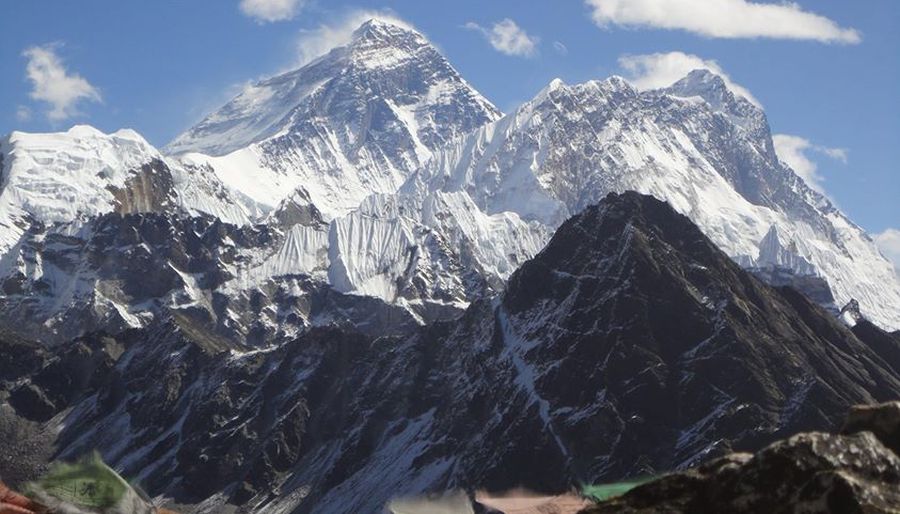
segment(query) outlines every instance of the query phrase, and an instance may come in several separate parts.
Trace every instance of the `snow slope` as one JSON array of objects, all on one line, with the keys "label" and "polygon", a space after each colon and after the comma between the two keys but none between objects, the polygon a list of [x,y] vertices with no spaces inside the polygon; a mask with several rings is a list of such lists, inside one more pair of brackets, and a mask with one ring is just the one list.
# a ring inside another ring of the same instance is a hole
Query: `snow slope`
[{"label": "snow slope", "polygon": [[296,70],[257,83],[171,143],[166,149],[191,167],[208,167],[224,189],[242,193],[223,199],[213,194],[195,195],[188,203],[193,210],[215,214],[234,210],[236,204],[250,220],[270,211],[301,184],[327,220],[350,212],[370,193],[392,193],[439,148],[454,139],[499,117],[497,109],[466,83],[440,53],[419,32],[374,18],[356,29],[349,43]]},{"label": "snow slope", "polygon": [[[142,171],[142,167],[164,160],[159,152],[133,130],[123,130],[107,135],[89,126],[79,125],[64,133],[34,134],[14,132],[0,142],[0,253],[7,251],[19,238],[31,223],[44,223],[48,224],[84,220],[107,212],[149,209],[156,207],[152,205],[131,205],[119,192],[138,186],[136,181],[143,173],[164,174],[165,170],[148,168]],[[161,196],[168,196],[170,192],[166,191]]]}]

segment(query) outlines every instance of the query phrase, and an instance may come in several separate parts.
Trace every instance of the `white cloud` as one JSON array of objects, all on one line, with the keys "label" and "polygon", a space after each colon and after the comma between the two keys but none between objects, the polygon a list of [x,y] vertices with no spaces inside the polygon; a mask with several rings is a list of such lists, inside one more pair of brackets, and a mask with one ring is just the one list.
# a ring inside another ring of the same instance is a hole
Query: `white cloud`
[{"label": "white cloud", "polygon": [[23,105],[19,105],[16,109],[16,113],[15,115],[17,120],[21,122],[26,122],[31,120],[32,115],[31,111],[28,107]]},{"label": "white cloud", "polygon": [[28,59],[26,67],[26,74],[32,85],[32,90],[29,95],[32,99],[49,103],[51,108],[47,113],[48,119],[55,122],[64,120],[78,114],[77,107],[78,102],[82,100],[100,102],[102,98],[98,90],[80,75],[67,71],[62,61],[56,54],[56,45],[46,45],[39,47],[32,47],[25,50],[22,55]]},{"label": "white cloud", "polygon": [[734,82],[715,60],[705,60],[695,55],[676,52],[650,54],[640,55],[625,55],[618,59],[619,65],[627,72],[629,81],[640,90],[656,89],[670,86],[695,69],[706,69],[721,77],[731,91],[744,97],[756,105],[760,105],[759,101],[744,87]]},{"label": "white cloud", "polygon": [[839,161],[846,164],[848,159],[848,153],[847,149],[840,148],[816,147],[819,151],[831,158]]},{"label": "white cloud", "polygon": [[530,35],[523,29],[516,24],[513,20],[506,18],[496,23],[489,29],[482,26],[474,22],[468,22],[465,26],[465,28],[479,32],[487,39],[494,49],[507,55],[525,57],[530,57],[535,55],[539,41],[539,38]]},{"label": "white cloud", "polygon": [[799,136],[784,134],[774,134],[772,138],[777,156],[781,161],[791,167],[810,187],[819,192],[825,194],[823,185],[824,179],[818,172],[818,165],[809,154],[813,152],[846,163],[848,153],[846,149],[838,148],[831,148],[813,144],[809,140]]},{"label": "white cloud", "polygon": [[568,49],[566,45],[559,41],[554,41],[553,43],[553,47],[559,55],[565,56],[568,55]]},{"label": "white cloud", "polygon": [[896,272],[900,277],[900,230],[889,228],[883,232],[875,235],[875,240],[876,244],[884,256],[891,260],[894,266]]},{"label": "white cloud", "polygon": [[295,17],[302,9],[306,3],[306,0],[241,0],[239,8],[245,15],[255,19],[260,23],[282,21],[289,20]]},{"label": "white cloud", "polygon": [[377,19],[412,30],[416,30],[412,25],[389,12],[362,10],[355,10],[346,14],[340,19],[331,23],[323,23],[314,29],[301,31],[297,43],[298,61],[294,65],[303,65],[324,54],[336,47],[349,43],[353,32],[368,20]]},{"label": "white cloud", "polygon": [[855,44],[861,41],[860,33],[851,28],[842,28],[835,22],[823,16],[805,11],[795,2],[761,3],[744,0],[584,0],[592,10],[592,18],[599,27],[618,25],[628,27],[646,27],[683,30],[708,37],[721,38],[764,38],[806,40]]}]

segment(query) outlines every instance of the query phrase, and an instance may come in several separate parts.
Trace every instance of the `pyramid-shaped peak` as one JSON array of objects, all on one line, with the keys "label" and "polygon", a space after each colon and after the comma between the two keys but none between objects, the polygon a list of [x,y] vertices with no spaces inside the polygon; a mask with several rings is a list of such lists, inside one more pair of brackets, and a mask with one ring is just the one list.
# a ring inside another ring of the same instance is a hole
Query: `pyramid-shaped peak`
[{"label": "pyramid-shaped peak", "polygon": [[371,18],[360,25],[353,33],[351,40],[351,44],[370,43],[374,41],[385,42],[398,39],[403,40],[412,37],[425,40],[424,36],[410,25],[399,20],[382,18]]},{"label": "pyramid-shaped peak", "polygon": [[335,50],[338,58],[346,58],[365,69],[391,68],[410,59],[430,63],[442,62],[446,60],[428,39],[409,25],[399,20],[373,18],[360,25],[353,33],[348,43],[343,47]]},{"label": "pyramid-shaped peak", "polygon": [[376,32],[381,32],[402,31],[419,33],[409,24],[397,19],[373,17],[364,22],[354,31],[355,33]]},{"label": "pyramid-shaped peak", "polygon": [[596,83],[599,88],[606,94],[635,94],[638,92],[629,81],[618,75],[613,75]]},{"label": "pyramid-shaped peak", "polygon": [[721,103],[726,97],[732,95],[725,80],[719,75],[707,69],[695,69],[669,87],[669,92],[678,96],[699,96],[714,104]]},{"label": "pyramid-shaped peak", "polygon": [[408,24],[390,18],[374,17],[362,23],[333,49],[299,68],[264,80],[246,89],[231,101],[177,138],[166,149],[173,154],[196,152],[214,156],[221,156],[277,136],[299,133],[302,128],[321,123],[336,127],[370,127],[372,112],[383,112],[379,122],[395,117],[416,134],[413,143],[422,157],[448,140],[499,117],[499,112],[464,80],[434,45]]},{"label": "pyramid-shaped peak", "polygon": [[722,76],[706,68],[700,68],[691,71],[680,81],[695,84],[704,84],[713,87],[726,87],[726,83]]}]

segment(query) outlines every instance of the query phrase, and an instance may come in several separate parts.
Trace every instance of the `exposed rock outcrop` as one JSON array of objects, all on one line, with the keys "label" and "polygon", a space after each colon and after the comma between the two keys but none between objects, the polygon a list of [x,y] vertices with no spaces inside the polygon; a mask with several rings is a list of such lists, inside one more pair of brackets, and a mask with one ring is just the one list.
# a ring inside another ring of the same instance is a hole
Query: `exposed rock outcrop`
[{"label": "exposed rock outcrop", "polygon": [[583,514],[723,513],[798,513],[805,512],[850,514],[900,512],[900,458],[896,452],[900,449],[900,401],[872,406],[860,406],[852,409],[841,434],[815,432],[799,434],[773,444],[754,455],[742,453],[729,455],[685,472],[672,474],[634,489],[623,496],[584,510]]}]

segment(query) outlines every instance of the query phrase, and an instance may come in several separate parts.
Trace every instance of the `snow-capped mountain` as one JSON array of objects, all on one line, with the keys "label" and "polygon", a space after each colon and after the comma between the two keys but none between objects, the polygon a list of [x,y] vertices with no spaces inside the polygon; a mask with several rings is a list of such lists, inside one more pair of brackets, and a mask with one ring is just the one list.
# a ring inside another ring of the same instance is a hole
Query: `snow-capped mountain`
[{"label": "snow-capped mountain", "polygon": [[175,194],[171,176],[162,155],[133,130],[123,130],[107,135],[91,127],[81,125],[59,134],[32,134],[14,132],[0,141],[0,255],[6,256],[30,225],[64,223],[86,220],[109,212],[127,213],[171,210],[175,207]]},{"label": "snow-capped mountain", "polygon": [[[557,79],[530,101],[505,117],[465,82],[423,35],[409,28],[374,19],[361,26],[346,43],[297,70],[258,83],[174,141],[165,157],[130,130],[107,135],[83,126],[61,134],[13,134],[0,143],[1,158],[0,285],[4,296],[0,316],[27,331],[53,339],[104,327],[141,327],[156,316],[191,311],[193,321],[240,346],[262,344],[335,319],[372,328],[453,318],[472,302],[501,292],[507,279],[524,261],[537,254],[562,222],[613,191],[637,190],[664,199],[688,216],[735,261],[776,284],[797,286],[822,303],[858,301],[862,314],[887,329],[900,327],[900,283],[867,235],[776,158],[764,111],[730,91],[719,76],[697,70],[667,89],[639,92],[620,77],[568,86]],[[133,251],[144,255],[144,268],[107,265],[133,258]],[[145,276],[171,277],[152,289],[140,285]],[[358,305],[367,305],[371,315],[359,317]]]},{"label": "snow-capped mountain", "polygon": [[[109,324],[113,327],[139,326],[162,309],[204,308],[215,327],[227,326],[241,344],[252,330],[272,335],[286,328],[335,319],[361,321],[347,311],[323,313],[311,308],[310,290],[333,290],[332,299],[351,292],[365,305],[369,298],[390,299],[390,305],[370,310],[374,318],[400,304],[407,314],[384,316],[402,325],[410,315],[421,322],[454,314],[486,290],[481,275],[460,263],[451,242],[423,226],[401,220],[380,224],[374,220],[326,222],[359,206],[373,191],[391,194],[442,145],[500,116],[497,110],[465,82],[420,32],[375,19],[356,29],[349,42],[298,70],[259,83],[169,146],[178,156],[165,158],[131,130],[109,135],[81,126],[66,133],[42,135],[13,134],[0,148],[4,169],[0,199],[9,213],[0,229],[5,246],[0,269],[6,300],[0,308],[4,316],[49,339]],[[215,219],[240,226],[256,223],[267,236],[258,238],[236,238],[234,228],[218,229],[182,259],[171,259],[171,245],[133,227],[147,223],[139,218],[100,219],[110,213],[124,214],[147,211],[162,215],[149,224],[164,223],[174,239],[193,240],[195,235],[180,232],[195,227],[184,218],[197,217],[203,234]],[[125,273],[129,267],[97,269],[93,240],[115,245],[108,260],[128,260],[131,246],[148,255],[146,275],[169,276],[174,270],[189,279],[160,282],[174,285],[172,290],[126,295],[120,290],[141,291],[140,273]],[[141,185],[159,196],[133,206],[116,199],[121,189],[141,199]],[[252,303],[256,308],[208,301],[219,296]],[[157,170],[161,179],[151,183],[128,179]],[[96,233],[102,226],[117,237]],[[205,269],[186,263],[209,262]],[[230,257],[207,260],[207,255]],[[389,203],[378,208],[390,211]]]},{"label": "snow-capped mountain", "polygon": [[[543,251],[520,267],[499,298],[474,302],[459,319],[423,327],[403,337],[368,337],[336,327],[316,327],[277,346],[250,352],[220,351],[214,338],[175,318],[113,336],[93,333],[44,353],[41,346],[0,338],[0,353],[17,359],[7,368],[0,358],[0,397],[10,397],[4,416],[46,422],[37,426],[22,422],[21,437],[34,435],[38,454],[52,449],[65,459],[98,447],[111,464],[156,494],[198,507],[192,512],[228,512],[224,504],[239,505],[239,512],[379,512],[392,496],[454,489],[527,487],[560,492],[581,484],[683,468],[733,450],[753,450],[795,431],[835,429],[849,406],[898,396],[900,379],[891,366],[900,340],[870,324],[859,333],[793,290],[770,288],[741,269],[692,223],[663,202],[631,192],[608,197],[562,224]],[[0,437],[0,465],[6,455],[10,439]]]},{"label": "snow-capped mountain", "polygon": [[[889,261],[881,255],[868,235],[837,210],[828,199],[814,191],[776,157],[764,112],[747,100],[730,92],[720,77],[699,69],[667,89],[639,92],[620,77],[570,86],[557,80],[516,111],[443,149],[401,188],[401,201],[418,206],[436,195],[462,197],[485,216],[509,215],[523,232],[531,227],[539,240],[567,218],[599,200],[610,191],[636,190],[666,200],[700,226],[723,250],[747,267],[779,265],[801,277],[817,274],[825,279],[839,305],[857,298],[867,316],[888,328],[900,327],[900,287]],[[514,270],[523,254],[507,254],[509,261],[484,267],[489,270]],[[433,213],[418,215],[421,222],[432,225]]]},{"label": "snow-capped mountain", "polygon": [[[215,186],[205,195],[198,193],[184,203],[192,210],[220,215],[233,209],[233,203],[243,207],[246,218],[256,221],[258,213],[268,213],[293,191],[301,186],[327,220],[355,209],[366,196],[375,193],[393,193],[433,152],[457,137],[498,118],[499,111],[468,84],[424,36],[412,29],[374,18],[356,29],[348,43],[296,70],[257,83],[171,143],[166,152],[178,155],[190,173],[204,173]],[[222,198],[214,193],[220,188],[217,181],[227,190],[242,193]]]}]

